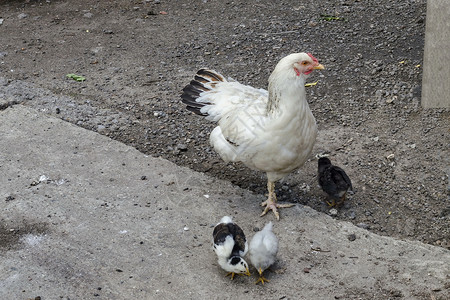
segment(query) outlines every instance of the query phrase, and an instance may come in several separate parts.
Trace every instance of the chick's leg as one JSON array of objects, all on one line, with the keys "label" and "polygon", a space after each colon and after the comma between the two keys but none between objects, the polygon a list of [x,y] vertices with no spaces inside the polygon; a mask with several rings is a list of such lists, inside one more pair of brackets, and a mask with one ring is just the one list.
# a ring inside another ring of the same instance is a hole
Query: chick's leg
[{"label": "chick's leg", "polygon": [[275,183],[270,181],[269,180],[267,185],[269,194],[267,200],[261,203],[261,206],[265,206],[265,208],[261,216],[263,216],[270,210],[272,210],[277,220],[279,220],[279,214],[277,210],[277,208],[285,208],[294,206],[294,204],[278,204],[275,192]]},{"label": "chick's leg", "polygon": [[343,204],[346,198],[346,193],[344,193],[344,194],[336,204],[337,206],[338,204],[338,206]]},{"label": "chick's leg", "polygon": [[258,269],[259,274],[259,278],[256,282],[255,284],[258,284],[260,281],[262,284],[263,286],[265,282],[270,282],[269,280],[265,278],[262,274],[263,272],[261,268]]},{"label": "chick's leg", "polygon": [[229,276],[231,277],[231,280],[233,280],[235,275],[237,274],[238,275],[245,275],[249,276],[251,275],[247,267],[246,273],[241,274],[239,273],[230,272],[226,274],[226,277]]},{"label": "chick's leg", "polygon": [[331,201],[326,200],[326,203],[329,205],[327,206],[334,207],[336,206],[336,202],[334,198],[331,198]]}]

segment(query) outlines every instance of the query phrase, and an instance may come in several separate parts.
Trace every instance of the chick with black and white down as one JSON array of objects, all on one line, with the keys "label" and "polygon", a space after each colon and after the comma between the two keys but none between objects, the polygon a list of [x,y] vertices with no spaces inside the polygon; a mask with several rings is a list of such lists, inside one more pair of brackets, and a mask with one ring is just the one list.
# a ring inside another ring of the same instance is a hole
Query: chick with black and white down
[{"label": "chick with black and white down", "polygon": [[269,78],[268,90],[254,88],[225,77],[217,72],[209,69],[200,69],[190,83],[183,89],[182,102],[187,105],[187,109],[218,123],[210,135],[210,144],[225,162],[241,162],[250,168],[265,172],[267,176],[268,199],[260,204],[265,207],[261,216],[272,210],[278,220],[279,214],[276,208],[293,206],[293,204],[282,205],[277,203],[275,191],[275,182],[281,179],[304,164],[310,155],[317,136],[317,127],[315,119],[306,100],[305,81],[314,70],[324,68],[311,53],[295,53],[282,58],[278,63]]},{"label": "chick with black and white down", "polygon": [[331,199],[331,201],[326,201],[329,206],[333,207],[341,204],[345,201],[346,195],[352,188],[352,184],[350,179],[342,168],[339,167],[332,164],[330,160],[326,157],[321,157],[318,161],[318,176],[319,184],[324,192],[326,192]]},{"label": "chick with black and white down", "polygon": [[231,274],[231,279],[234,279],[235,274],[243,274],[249,276],[250,274],[247,262],[243,258],[248,251],[248,244],[243,230],[236,224],[232,220],[230,216],[224,216],[214,228],[213,233],[213,248],[218,257],[218,262],[222,269],[228,272],[227,276]]},{"label": "chick with black and white down", "polygon": [[269,280],[263,277],[263,272],[275,262],[278,249],[278,239],[275,235],[272,230],[274,225],[270,222],[265,225],[263,229],[255,234],[250,243],[249,250],[249,254],[251,263],[257,270],[259,274],[259,278],[256,284],[261,283],[269,282]]}]

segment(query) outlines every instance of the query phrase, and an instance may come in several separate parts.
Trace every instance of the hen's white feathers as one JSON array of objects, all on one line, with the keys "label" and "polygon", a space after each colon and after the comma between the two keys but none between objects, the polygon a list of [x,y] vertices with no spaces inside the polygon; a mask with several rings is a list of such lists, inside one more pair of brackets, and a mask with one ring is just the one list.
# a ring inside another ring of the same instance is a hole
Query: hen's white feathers
[{"label": "hen's white feathers", "polygon": [[272,222],[268,222],[262,230],[255,234],[250,243],[249,250],[250,260],[252,264],[257,270],[261,269],[262,272],[275,262],[278,249],[278,239],[275,235],[272,230],[273,226]]},{"label": "hen's white feathers", "polygon": [[305,61],[311,61],[311,65],[318,65],[317,60],[309,54],[303,53],[295,53],[280,60],[269,78],[269,90],[259,89],[240,83],[231,79],[227,80],[220,74],[212,70],[203,69],[198,72],[194,81],[184,89],[183,102],[187,104],[189,109],[205,116],[209,120],[219,123],[210,136],[210,143],[225,162],[241,161],[250,168],[266,172],[269,181],[274,182],[282,178],[303,164],[311,153],[317,134],[316,122],[307,103],[304,84],[310,72],[302,73],[296,76],[295,67],[298,62]]},{"label": "hen's white feathers", "polygon": [[240,83],[231,79],[227,79],[222,75],[212,70],[204,69],[199,70],[192,81],[183,89],[182,100],[187,109],[219,124],[210,134],[210,144],[225,162],[241,162],[250,168],[267,173],[269,195],[268,200],[261,203],[265,208],[263,215],[270,209],[274,212],[277,219],[280,219],[276,207],[286,207],[276,203],[276,196],[274,190],[274,183],[303,165],[311,154],[317,135],[317,124],[306,99],[305,86],[305,80],[314,69],[321,69],[325,68],[309,53],[295,53],[285,57],[279,61],[269,78],[268,90],[254,88]]}]

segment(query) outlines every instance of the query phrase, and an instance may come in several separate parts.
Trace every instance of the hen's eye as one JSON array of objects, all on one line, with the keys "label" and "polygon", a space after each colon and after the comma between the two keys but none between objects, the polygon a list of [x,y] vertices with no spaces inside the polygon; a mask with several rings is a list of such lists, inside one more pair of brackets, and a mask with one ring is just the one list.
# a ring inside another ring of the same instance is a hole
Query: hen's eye
[{"label": "hen's eye", "polygon": [[307,65],[309,63],[307,61],[303,61],[302,63],[303,65]]}]

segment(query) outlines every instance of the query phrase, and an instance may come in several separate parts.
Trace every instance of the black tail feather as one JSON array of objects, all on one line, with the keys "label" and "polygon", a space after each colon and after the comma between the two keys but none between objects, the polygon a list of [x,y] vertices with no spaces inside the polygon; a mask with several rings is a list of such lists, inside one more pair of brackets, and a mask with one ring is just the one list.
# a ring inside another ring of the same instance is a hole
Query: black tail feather
[{"label": "black tail feather", "polygon": [[214,83],[222,81],[226,81],[223,76],[213,71],[206,69],[200,69],[194,77],[194,79],[188,85],[183,88],[181,98],[183,103],[186,104],[186,109],[200,115],[204,116],[208,115],[203,113],[199,110],[206,105],[210,105],[210,103],[201,103],[196,101],[200,94],[211,89],[203,84],[210,83]]},{"label": "black tail feather", "polygon": [[226,81],[224,77],[216,72],[211,70],[205,69],[200,69],[197,73],[197,75],[202,77],[206,79],[210,82],[221,81]]}]

